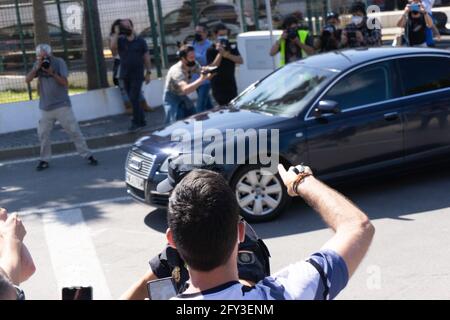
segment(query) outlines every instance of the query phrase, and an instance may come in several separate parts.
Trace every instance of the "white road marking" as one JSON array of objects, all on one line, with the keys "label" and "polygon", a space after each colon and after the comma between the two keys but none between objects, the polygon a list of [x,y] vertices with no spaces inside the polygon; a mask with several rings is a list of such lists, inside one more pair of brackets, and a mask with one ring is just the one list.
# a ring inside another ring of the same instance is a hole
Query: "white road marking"
[{"label": "white road marking", "polygon": [[82,213],[80,209],[70,209],[72,210],[50,212],[42,217],[45,235],[53,269],[57,285],[60,291],[63,287],[80,286],[91,286],[93,289],[93,298],[96,300],[111,300],[112,298],[101,264],[97,256],[95,248],[88,228],[84,221]]},{"label": "white road marking", "polygon": [[[0,163],[0,167],[8,165],[12,165],[26,163],[39,161],[40,159],[39,157],[36,157],[32,158],[22,159],[7,161]],[[95,154],[104,152],[117,150],[126,148],[130,148],[133,144],[125,144],[117,146],[116,146],[98,149],[92,149],[93,154],[95,155]],[[71,152],[73,153],[69,153],[57,155],[52,156],[52,160],[57,159],[59,159],[69,157],[78,156],[78,152]]]},{"label": "white road marking", "polygon": [[64,205],[56,207],[52,207],[39,209],[26,209],[16,212],[21,216],[25,216],[35,214],[40,214],[51,213],[56,211],[60,211],[71,210],[86,207],[90,207],[97,206],[110,203],[128,201],[133,199],[129,196],[122,196],[124,197],[119,197],[108,199],[94,201],[69,205]]}]

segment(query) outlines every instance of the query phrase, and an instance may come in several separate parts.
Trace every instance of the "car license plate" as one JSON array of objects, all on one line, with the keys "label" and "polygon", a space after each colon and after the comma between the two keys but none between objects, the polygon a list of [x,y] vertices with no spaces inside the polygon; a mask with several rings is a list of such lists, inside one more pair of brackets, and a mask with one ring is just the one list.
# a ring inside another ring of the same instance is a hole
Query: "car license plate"
[{"label": "car license plate", "polygon": [[144,191],[144,179],[141,178],[131,174],[128,171],[126,174],[126,183],[140,190]]}]

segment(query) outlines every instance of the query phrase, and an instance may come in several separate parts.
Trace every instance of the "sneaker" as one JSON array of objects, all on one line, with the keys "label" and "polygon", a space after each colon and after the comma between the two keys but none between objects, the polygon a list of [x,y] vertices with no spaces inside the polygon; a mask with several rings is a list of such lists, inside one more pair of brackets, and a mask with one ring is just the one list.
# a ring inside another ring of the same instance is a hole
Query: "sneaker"
[{"label": "sneaker", "polygon": [[49,168],[49,163],[45,161],[40,161],[37,166],[36,169],[37,171],[41,171],[46,169]]},{"label": "sneaker", "polygon": [[98,160],[97,160],[92,156],[91,156],[86,160],[88,160],[90,165],[97,166],[98,164]]}]

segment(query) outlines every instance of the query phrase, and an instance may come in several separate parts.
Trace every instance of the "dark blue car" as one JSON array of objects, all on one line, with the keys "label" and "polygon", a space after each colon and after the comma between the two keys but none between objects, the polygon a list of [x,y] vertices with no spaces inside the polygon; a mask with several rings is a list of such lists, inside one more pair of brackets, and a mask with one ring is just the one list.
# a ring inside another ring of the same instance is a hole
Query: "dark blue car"
[{"label": "dark blue car", "polygon": [[[446,51],[418,48],[375,48],[328,53],[310,57],[304,60],[286,65],[251,87],[233,101],[229,107],[198,115],[176,123],[137,141],[130,151],[126,162],[126,179],[129,194],[141,201],[157,206],[167,206],[168,195],[156,192],[156,185],[166,177],[168,158],[180,152],[178,143],[171,140],[171,134],[177,130],[182,129],[192,132],[195,126],[201,123],[204,131],[213,128],[223,132],[228,129],[279,129],[279,161],[287,165],[304,163],[310,166],[321,179],[334,181],[389,168],[403,168],[408,164],[436,158],[450,158],[450,53]],[[260,164],[223,164],[223,174],[228,180],[235,193],[243,216],[250,221],[266,221],[279,215],[288,202],[288,196],[278,175],[262,175]],[[246,157],[258,156],[247,151]]]}]

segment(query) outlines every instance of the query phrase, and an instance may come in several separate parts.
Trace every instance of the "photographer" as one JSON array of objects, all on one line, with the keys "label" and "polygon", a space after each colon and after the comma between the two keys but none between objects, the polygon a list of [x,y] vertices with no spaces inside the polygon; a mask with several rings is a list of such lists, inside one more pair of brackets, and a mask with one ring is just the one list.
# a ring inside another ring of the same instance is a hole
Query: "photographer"
[{"label": "photographer", "polygon": [[328,12],[326,18],[326,23],[321,34],[320,39],[318,50],[322,53],[331,51],[339,49],[340,45],[340,38],[341,40],[342,30],[338,27],[340,27],[340,23],[339,14],[332,12]]},{"label": "photographer", "polygon": [[[142,300],[148,297],[147,282],[150,281],[169,277],[173,278],[176,289],[175,291],[180,293],[184,290],[186,283],[189,279],[189,274],[187,269],[185,263],[176,249],[168,245],[162,252],[149,261],[150,270],[122,295],[121,299],[128,300]],[[270,275],[270,254],[266,246],[253,229],[248,223],[244,222],[245,226],[245,237],[243,242],[239,243],[237,262],[237,266],[239,275],[239,280],[243,285],[252,286],[266,277]],[[191,154],[187,154],[171,159],[168,172],[169,178],[160,183],[157,187],[159,193],[170,193],[181,180],[194,169],[206,169],[218,171],[214,166],[214,158],[203,155],[203,162],[200,164],[191,164]]]},{"label": "photographer", "polygon": [[169,229],[165,232],[169,245],[176,249],[187,266],[189,277],[185,290],[174,299],[192,299],[203,300],[214,299],[237,300],[334,299],[347,284],[348,280],[354,273],[367,252],[374,234],[374,228],[365,214],[347,199],[315,178],[310,168],[302,166],[291,167],[287,172],[281,164],[278,170],[291,196],[300,196],[314,208],[336,234],[318,251],[305,260],[301,260],[262,280],[252,287],[239,283],[238,258],[239,242],[243,242],[245,237],[245,224],[239,219],[239,207],[235,195],[222,175],[212,171],[200,169],[192,171],[177,184],[170,197],[167,217]]},{"label": "photographer", "polygon": [[[201,67],[195,59],[195,49],[191,46],[183,45],[178,52],[179,61],[169,69],[166,78],[163,100],[164,106],[166,113],[166,124],[169,124],[187,117],[195,113],[195,109],[192,100],[187,96],[197,90],[205,81],[210,80],[213,75],[212,73],[207,73],[207,68]],[[200,75],[197,80],[193,81],[193,74],[198,74]]]},{"label": "photographer", "polygon": [[299,20],[293,16],[288,16],[282,24],[283,32],[279,40],[277,40],[271,49],[270,56],[274,56],[280,52],[280,66],[283,66],[288,63],[297,61],[315,53],[314,48],[314,40],[310,35],[308,30],[299,26]]},{"label": "photographer", "polygon": [[[120,70],[119,79],[123,81],[125,89],[133,107],[133,116],[132,123],[129,129],[131,131],[136,131],[141,129],[146,126],[145,115],[143,110],[140,106],[140,99],[143,82],[149,84],[151,80],[151,63],[149,51],[146,41],[142,38],[135,35],[133,23],[130,19],[123,19],[118,26],[115,27],[115,31],[111,38],[111,49],[114,56],[120,55]],[[146,72],[144,77],[144,65]]]},{"label": "photographer", "polygon": [[216,26],[214,31],[215,39],[215,43],[207,50],[207,61],[209,65],[217,67],[217,73],[211,80],[212,94],[217,103],[221,106],[226,106],[238,95],[235,74],[235,70],[236,64],[242,64],[243,60],[239,53],[237,45],[229,41],[229,29],[223,24],[221,23]]},{"label": "photographer", "polygon": [[382,45],[382,38],[381,29],[374,26],[373,30],[368,28],[368,21],[365,4],[361,2],[355,2],[352,6],[350,12],[352,15],[352,22],[346,26],[342,33],[341,40],[341,47],[357,48],[358,47],[374,47]]},{"label": "photographer", "polygon": [[405,29],[405,42],[407,46],[427,47],[427,28],[431,29],[433,26],[433,22],[431,17],[427,13],[424,7],[421,3],[413,2],[405,7],[404,13],[398,22],[397,26]]},{"label": "photographer", "polygon": [[39,44],[36,49],[36,55],[37,59],[32,69],[26,76],[26,82],[31,83],[34,78],[38,78],[38,92],[40,96],[39,105],[41,113],[41,117],[38,128],[38,133],[41,144],[40,155],[40,160],[36,169],[39,171],[49,168],[49,162],[51,155],[51,146],[50,135],[56,121],[58,121],[74,142],[78,153],[84,158],[88,160],[90,165],[97,165],[98,161],[93,156],[88,148],[79,126],[75,118],[68,93],[68,71],[67,66],[63,59],[53,56],[51,47],[46,44]]}]

